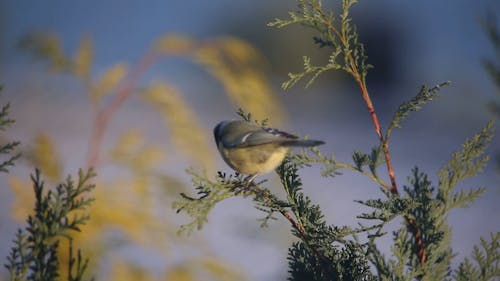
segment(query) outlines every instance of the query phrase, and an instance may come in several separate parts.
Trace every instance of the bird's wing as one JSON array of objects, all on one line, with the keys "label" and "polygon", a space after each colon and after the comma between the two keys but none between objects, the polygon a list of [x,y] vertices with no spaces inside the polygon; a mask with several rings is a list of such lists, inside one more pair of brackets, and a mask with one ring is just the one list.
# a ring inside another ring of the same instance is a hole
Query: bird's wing
[{"label": "bird's wing", "polygon": [[267,128],[262,128],[258,127],[257,129],[238,136],[231,140],[224,143],[225,146],[229,148],[243,147],[259,145],[274,142],[284,142],[298,139],[298,137],[294,135],[281,131],[275,129]]}]

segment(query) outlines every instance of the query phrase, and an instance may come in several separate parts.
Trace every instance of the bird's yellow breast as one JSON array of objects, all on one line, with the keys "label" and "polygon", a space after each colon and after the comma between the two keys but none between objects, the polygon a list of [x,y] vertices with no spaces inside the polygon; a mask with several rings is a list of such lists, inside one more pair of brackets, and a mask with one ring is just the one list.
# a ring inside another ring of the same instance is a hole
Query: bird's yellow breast
[{"label": "bird's yellow breast", "polygon": [[284,147],[275,143],[270,143],[261,145],[238,148],[228,148],[219,147],[219,149],[223,158],[228,165],[239,173],[250,175],[261,174],[267,173],[273,171],[278,166],[279,166],[285,157],[289,149],[288,147]]}]

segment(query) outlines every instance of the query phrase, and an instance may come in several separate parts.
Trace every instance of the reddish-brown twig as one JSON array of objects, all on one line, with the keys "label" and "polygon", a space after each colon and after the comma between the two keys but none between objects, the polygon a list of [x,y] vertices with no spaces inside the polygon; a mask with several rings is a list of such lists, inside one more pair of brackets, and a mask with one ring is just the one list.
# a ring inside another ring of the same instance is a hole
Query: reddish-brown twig
[{"label": "reddish-brown twig", "polygon": [[[382,150],[384,155],[389,178],[390,178],[391,186],[383,186],[392,192],[392,194],[399,196],[399,194],[393,166],[389,149],[388,141],[384,137],[375,109],[367,89],[364,77],[361,74],[355,58],[353,57],[352,52],[349,52],[346,57],[348,68],[348,72],[353,76],[361,91],[363,99],[366,105],[372,120],[379,141],[382,146]],[[407,215],[404,215],[405,219],[408,223],[408,227],[411,231],[415,239],[418,250],[418,255],[421,266],[426,262],[426,253],[425,246],[423,242],[422,234],[414,218]],[[328,21],[326,21],[329,27],[340,41],[344,48],[349,48],[349,42],[347,36],[344,32],[339,32],[335,27],[335,26]]]},{"label": "reddish-brown twig", "polygon": [[293,228],[297,230],[301,237],[305,237],[305,230],[302,225],[297,222],[287,211],[281,210],[280,212],[291,224]]},{"label": "reddish-brown twig", "polygon": [[300,222],[300,221],[294,219],[290,214],[290,213],[284,210],[281,210],[280,213],[289,221],[292,226],[298,233],[299,238],[300,238],[305,245],[312,251],[321,262],[326,262],[324,263],[330,264],[331,262],[320,250],[313,246],[309,244],[306,231],[304,227]]},{"label": "reddish-brown twig", "polygon": [[[391,183],[390,189],[391,193],[399,196],[394,170],[389,150],[389,146],[382,133],[380,124],[374,107],[366,87],[366,85],[355,65],[354,57],[349,56],[351,63],[354,77],[358,84],[374,125],[376,133],[381,144],[385,159],[388,173]],[[404,215],[405,219],[415,239],[418,252],[419,261],[422,266],[426,262],[426,252],[424,243],[422,238],[422,234],[414,218],[413,218],[408,215]]]},{"label": "reddish-brown twig", "polygon": [[[165,56],[165,53],[162,54],[152,50],[148,52],[141,58],[133,72],[128,75],[116,92],[111,101],[102,108],[98,109],[93,125],[89,147],[87,162],[87,166],[97,168],[99,161],[100,149],[104,138],[104,134],[111,119],[114,114],[120,107],[133,93],[139,80],[143,75],[155,62],[159,58]],[[181,56],[189,53],[185,50],[179,49],[177,50],[170,50],[167,55],[176,56]]]},{"label": "reddish-brown twig", "polygon": [[147,53],[142,58],[133,72],[128,75],[116,92],[111,101],[102,108],[98,109],[93,125],[91,136],[89,143],[89,149],[88,153],[87,166],[95,168],[99,165],[99,160],[100,150],[103,140],[105,132],[113,115],[120,107],[133,93],[139,80],[142,76],[151,66],[157,57],[152,53]]},{"label": "reddish-brown twig", "polygon": [[362,95],[368,110],[375,128],[376,133],[379,140],[382,145],[382,149],[386,161],[386,165],[391,183],[390,190],[393,194],[399,194],[395,177],[395,174],[390,154],[388,144],[384,139],[384,137],[382,133],[381,128],[377,115],[370,97],[365,85],[360,77],[355,77],[362,93]]}]

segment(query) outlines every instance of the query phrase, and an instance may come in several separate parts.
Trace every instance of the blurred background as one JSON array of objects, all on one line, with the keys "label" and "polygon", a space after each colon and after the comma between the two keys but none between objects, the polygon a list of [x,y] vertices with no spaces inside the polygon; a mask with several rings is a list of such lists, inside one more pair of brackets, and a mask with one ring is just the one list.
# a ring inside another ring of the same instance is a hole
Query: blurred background
[{"label": "blurred background", "polygon": [[[256,219],[264,216],[247,200],[232,198],[221,203],[213,210],[205,227],[187,238],[176,235],[179,225],[190,222],[188,217],[176,214],[171,205],[180,192],[194,192],[186,169],[192,167],[212,177],[217,170],[230,171],[217,154],[211,130],[220,120],[238,118],[235,113],[239,107],[254,113],[256,118],[270,117],[270,123],[292,133],[306,135],[326,141],[321,151],[335,153],[337,159],[350,163],[353,150],[369,151],[377,141],[369,115],[353,80],[343,73],[326,72],[308,89],[301,83],[287,92],[280,88],[288,73],[302,71],[302,55],[312,56],[313,63],[324,64],[329,50],[313,46],[311,31],[297,25],[279,30],[267,26],[275,17],[284,18],[297,7],[294,1],[277,0],[231,1],[124,1],[2,0],[0,4],[0,76],[2,104],[11,102],[11,117],[17,121],[3,136],[21,142],[23,156],[9,174],[1,177],[0,202],[0,257],[7,257],[16,228],[21,226],[31,207],[29,175],[35,166],[41,167],[49,185],[90,165],[97,167],[97,186],[89,224],[77,238],[78,244],[92,260],[92,272],[98,279],[132,280],[285,280],[287,276],[286,253],[291,240],[287,223],[282,220],[272,222],[270,228],[262,229]],[[498,90],[483,68],[483,59],[499,60],[481,22],[500,11],[499,1],[360,1],[351,11],[373,68],[368,75],[368,86],[376,109],[383,126],[389,122],[398,105],[414,96],[422,84],[433,86],[449,79],[452,85],[441,90],[442,97],[411,116],[393,136],[391,150],[399,186],[404,185],[414,166],[419,166],[436,183],[436,173],[466,138],[479,131],[493,115],[487,110],[487,103],[498,99]],[[486,193],[469,208],[455,211],[450,215],[456,264],[471,253],[473,245],[493,231],[500,231],[499,174],[492,161],[481,175],[466,182],[458,188],[487,187]],[[356,225],[355,216],[364,210],[352,200],[382,197],[378,187],[359,175],[348,172],[336,178],[320,178],[318,166],[301,171],[307,195],[322,206],[329,222],[338,225]],[[487,152],[494,154],[500,151],[500,142],[496,136]],[[278,187],[276,175],[265,175],[270,187]],[[338,3],[325,2],[325,6],[338,8]],[[1,269],[0,280],[6,277]]]}]

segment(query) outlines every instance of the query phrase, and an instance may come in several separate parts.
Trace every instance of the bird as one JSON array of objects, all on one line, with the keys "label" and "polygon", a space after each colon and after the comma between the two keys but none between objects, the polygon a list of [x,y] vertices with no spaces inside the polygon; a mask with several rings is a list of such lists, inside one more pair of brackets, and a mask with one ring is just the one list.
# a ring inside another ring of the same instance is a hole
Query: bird
[{"label": "bird", "polygon": [[232,169],[241,174],[249,175],[245,180],[250,183],[259,175],[265,174],[272,171],[281,164],[289,151],[293,147],[312,147],[324,144],[321,140],[302,139],[292,134],[280,130],[257,125],[258,124],[242,120],[227,120],[219,123],[215,126],[213,131],[216,145],[223,159]]}]

